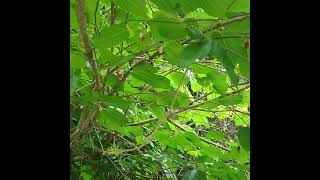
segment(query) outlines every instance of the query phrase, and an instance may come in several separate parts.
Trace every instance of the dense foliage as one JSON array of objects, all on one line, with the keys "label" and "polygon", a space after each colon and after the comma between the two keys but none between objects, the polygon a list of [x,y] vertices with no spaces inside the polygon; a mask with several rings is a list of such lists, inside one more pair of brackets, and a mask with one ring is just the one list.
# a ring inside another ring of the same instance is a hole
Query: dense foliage
[{"label": "dense foliage", "polygon": [[70,142],[71,156],[70,163],[71,179],[97,180],[114,179],[180,179],[191,180],[214,179],[250,179],[250,13],[249,0],[70,0],[70,8]]}]

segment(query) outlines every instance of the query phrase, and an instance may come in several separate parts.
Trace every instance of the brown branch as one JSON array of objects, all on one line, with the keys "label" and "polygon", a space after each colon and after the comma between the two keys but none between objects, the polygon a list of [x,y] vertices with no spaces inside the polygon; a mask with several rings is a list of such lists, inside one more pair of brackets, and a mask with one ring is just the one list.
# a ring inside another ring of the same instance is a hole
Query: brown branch
[{"label": "brown branch", "polygon": [[216,25],[212,27],[209,27],[209,28],[202,31],[202,33],[207,33],[211,31],[220,27],[228,25],[235,22],[239,22],[244,20],[250,17],[250,15],[241,15],[243,16],[238,16],[225,20],[220,22]]},{"label": "brown branch", "polygon": [[111,12],[110,25],[113,25],[115,21],[116,6],[115,6],[114,2],[111,2]]},{"label": "brown branch", "polygon": [[84,45],[85,51],[89,62],[91,67],[94,72],[96,80],[97,91],[101,92],[103,91],[102,87],[102,83],[98,67],[93,57],[93,52],[91,46],[90,48],[89,40],[86,27],[88,27],[86,25],[85,6],[85,0],[76,0],[75,3],[76,8],[75,8],[80,32],[80,36]]}]

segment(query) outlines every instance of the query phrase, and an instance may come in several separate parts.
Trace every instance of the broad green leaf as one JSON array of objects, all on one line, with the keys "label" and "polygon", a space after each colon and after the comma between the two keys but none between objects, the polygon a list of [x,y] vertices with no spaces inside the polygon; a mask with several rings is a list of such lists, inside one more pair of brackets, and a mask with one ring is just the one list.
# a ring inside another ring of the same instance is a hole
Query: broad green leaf
[{"label": "broad green leaf", "polygon": [[98,122],[99,122],[106,128],[112,129],[113,130],[117,130],[123,126],[125,126],[127,123],[127,118],[123,114],[118,111],[114,109],[109,109],[102,111],[99,113]]},{"label": "broad green leaf", "polygon": [[195,2],[197,2],[196,6],[202,8],[204,10],[209,14],[215,17],[224,18],[226,18],[225,12],[226,14],[226,9],[229,3],[233,1],[231,0],[198,0]]},{"label": "broad green leaf", "polygon": [[169,131],[165,130],[158,130],[158,132],[157,130],[153,136],[154,138],[162,144],[168,146],[172,148],[176,148],[176,145],[170,140],[171,136],[171,133]]},{"label": "broad green leaf", "polygon": [[212,130],[208,133],[207,133],[205,137],[210,139],[223,140],[225,135],[224,134],[222,131]]},{"label": "broad green leaf", "polygon": [[71,52],[70,63],[70,67],[78,69],[80,69],[86,66],[86,59],[84,55],[76,53],[77,52]]},{"label": "broad green leaf", "polygon": [[227,55],[227,51],[224,49],[224,45],[221,44],[217,42],[213,42],[212,45],[212,49],[211,54],[215,57],[220,61],[221,61],[223,65],[226,70],[229,77],[230,77],[231,81],[234,85],[237,85],[239,81],[239,79],[237,75],[235,73],[233,67],[233,65],[230,59]]},{"label": "broad green leaf", "polygon": [[250,62],[244,61],[239,61],[239,66],[241,74],[248,80],[250,81]]},{"label": "broad green leaf", "polygon": [[216,99],[215,101],[219,104],[228,106],[229,105],[233,105],[240,104],[242,101],[242,96],[240,95],[232,95],[228,96]]},{"label": "broad green leaf", "polygon": [[[188,28],[188,35],[189,35],[191,39],[196,40],[204,40],[206,38],[204,34],[198,29],[192,28]],[[191,20],[192,22],[192,19]]]},{"label": "broad green leaf", "polygon": [[241,147],[247,151],[250,151],[250,128],[246,127],[241,127],[239,131],[238,136]]},{"label": "broad green leaf", "polygon": [[133,70],[131,74],[132,74],[133,77],[142,81],[156,88],[169,89],[170,89],[170,81],[166,78],[162,76],[158,75],[155,74],[147,70],[150,65],[145,64]]},{"label": "broad green leaf", "polygon": [[86,0],[86,5],[87,13],[86,11],[87,17],[88,24],[89,23],[94,23],[94,15],[97,3],[98,0]]},{"label": "broad green leaf", "polygon": [[239,82],[239,78],[234,71],[233,67],[233,63],[232,65],[230,58],[228,56],[224,56],[226,57],[219,59],[222,63],[226,70],[228,75],[230,78],[233,85],[237,86]]},{"label": "broad green leaf", "polygon": [[[194,73],[195,72],[201,74],[206,74],[207,77],[206,78],[202,78],[203,81],[211,82],[215,90],[222,95],[223,95],[226,93],[228,86],[225,75],[212,68],[207,67],[196,64],[194,64],[191,66]],[[205,83],[207,82],[202,82]]]},{"label": "broad green leaf", "polygon": [[165,58],[170,64],[175,65],[180,65],[179,57],[181,52],[182,52],[183,48],[183,47],[176,42],[173,42],[169,44],[169,45],[165,47],[165,52],[164,56]]},{"label": "broad green leaf", "polygon": [[145,140],[144,136],[137,136],[136,138],[136,142],[139,144],[143,144]]},{"label": "broad green leaf", "polygon": [[109,27],[104,28],[100,33],[93,38],[92,42],[94,47],[95,47],[103,51],[103,50],[107,50],[107,48],[110,48],[121,43],[122,42],[128,39],[129,35],[129,31],[127,29],[125,25],[121,24],[116,24],[118,25],[113,25]]},{"label": "broad green leaf", "polygon": [[116,75],[112,74],[113,75],[108,76],[106,79],[105,87],[114,87],[119,81]]},{"label": "broad green leaf", "polygon": [[152,2],[159,8],[162,10],[166,10],[170,12],[174,12],[172,11],[177,8],[176,7],[177,0],[149,0]]},{"label": "broad green leaf", "polygon": [[185,138],[186,136],[186,139],[193,143],[195,146],[200,147],[205,147],[205,146],[201,140],[195,133],[190,131],[186,131],[185,133],[184,131]]},{"label": "broad green leaf", "polygon": [[108,63],[108,67],[112,68],[123,65],[123,64],[127,63],[133,59],[134,59],[134,57],[139,53],[132,53],[126,56],[120,58],[122,59],[117,59],[114,61],[112,61],[109,65]]},{"label": "broad green leaf", "polygon": [[175,40],[183,38],[188,34],[186,28],[178,19],[173,16],[168,15],[163,12],[158,12],[156,13],[155,13],[154,17],[151,22],[150,20],[150,25],[152,29],[153,32],[156,32],[162,37],[169,40]]},{"label": "broad green leaf", "polygon": [[192,142],[187,139],[186,138],[185,134],[183,133],[177,133],[179,134],[175,134],[171,139],[172,142],[175,142],[173,143],[183,149],[193,151],[191,150],[196,150],[195,146],[192,143]]},{"label": "broad green leaf", "polygon": [[167,121],[167,117],[166,113],[161,106],[157,105],[150,105],[148,109],[152,112],[152,114],[163,122],[165,123]]},{"label": "broad green leaf", "polygon": [[250,0],[236,0],[230,7],[228,11],[235,12],[246,12],[246,13],[250,12]]},{"label": "broad green leaf", "polygon": [[184,73],[178,72],[173,72],[174,73],[170,73],[168,76],[169,81],[170,79],[170,84],[171,84],[173,88],[177,88],[180,84],[182,86],[186,86],[188,84],[189,80],[189,79]]},{"label": "broad green leaf", "polygon": [[231,32],[240,34],[238,33],[248,33],[246,34],[250,33],[250,18],[248,18],[242,21],[237,22],[230,24],[227,26],[225,26],[225,30]]},{"label": "broad green leaf", "polygon": [[130,13],[132,13],[138,17],[147,18],[146,2],[143,0],[112,0],[113,2],[125,10]]},{"label": "broad green leaf", "polygon": [[159,95],[155,96],[154,95],[150,95],[148,100],[151,101],[155,101],[155,100],[159,102],[160,104],[161,105],[166,106],[164,105],[169,106],[173,105],[173,107],[187,107],[189,104],[189,99],[187,95],[183,93],[180,92],[175,95],[175,101],[172,105],[173,97],[173,92],[168,92],[164,91],[164,92],[159,93]]},{"label": "broad green leaf", "polygon": [[230,155],[229,159],[235,159],[241,163],[249,162],[248,161],[249,157],[249,153],[245,150],[240,147],[236,146],[232,146],[234,147],[231,147],[231,151],[229,155]]},{"label": "broad green leaf", "polygon": [[74,0],[71,0],[70,3],[70,27],[76,29],[78,29],[78,24],[75,12],[75,5]]},{"label": "broad green leaf", "polygon": [[227,92],[228,86],[227,82],[226,81],[226,76],[221,73],[218,72],[214,70],[213,70],[207,74],[207,78],[209,79],[213,86],[213,87],[216,91],[222,95],[223,95]]},{"label": "broad green leaf", "polygon": [[114,55],[113,53],[107,50],[103,50],[99,53],[101,53],[100,57],[98,58],[98,62],[99,64],[103,64],[108,62],[111,63],[115,63],[121,60],[121,57],[119,56]]},{"label": "broad green leaf", "polygon": [[181,10],[182,10],[183,13],[188,13],[194,11],[198,8],[197,1],[193,0],[176,0],[176,4],[175,8]]},{"label": "broad green leaf", "polygon": [[203,148],[203,150],[201,152],[206,155],[212,158],[219,158],[223,157],[223,155],[222,150],[217,147],[210,145],[207,147]]},{"label": "broad green leaf", "polygon": [[182,115],[180,116],[186,117],[188,121],[191,119],[192,119],[197,126],[199,125],[203,125],[207,127],[208,125],[208,119],[206,118],[211,118],[213,115],[209,112],[204,111],[190,110],[192,111],[188,111],[180,114]]},{"label": "broad green leaf", "polygon": [[129,107],[130,103],[130,102],[127,101],[122,99],[121,97],[117,96],[105,96],[105,95],[100,98],[102,103],[109,105],[123,109],[125,109]]},{"label": "broad green leaf", "polygon": [[196,10],[197,8],[201,8],[209,14],[215,17],[224,18],[226,17],[225,12],[226,14],[226,9],[229,3],[233,1],[231,0],[177,0],[177,1],[179,4],[179,8],[186,13]]},{"label": "broad green leaf", "polygon": [[206,180],[207,178],[206,173],[200,170],[194,169],[192,170],[190,170],[185,173],[182,179],[183,180]]},{"label": "broad green leaf", "polygon": [[210,53],[212,41],[203,41],[205,42],[193,43],[184,48],[180,55],[180,65],[183,67],[188,67],[197,59],[202,59]]}]

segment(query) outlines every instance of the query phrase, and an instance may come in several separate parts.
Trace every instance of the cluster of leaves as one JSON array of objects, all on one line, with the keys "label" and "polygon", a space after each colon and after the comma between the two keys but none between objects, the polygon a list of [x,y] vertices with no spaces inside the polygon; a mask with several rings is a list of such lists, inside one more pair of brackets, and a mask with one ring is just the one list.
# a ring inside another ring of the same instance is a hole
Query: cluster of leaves
[{"label": "cluster of leaves", "polygon": [[70,0],[70,7],[70,135],[71,158],[70,163],[71,179],[200,179],[250,179],[250,13],[249,0]]}]

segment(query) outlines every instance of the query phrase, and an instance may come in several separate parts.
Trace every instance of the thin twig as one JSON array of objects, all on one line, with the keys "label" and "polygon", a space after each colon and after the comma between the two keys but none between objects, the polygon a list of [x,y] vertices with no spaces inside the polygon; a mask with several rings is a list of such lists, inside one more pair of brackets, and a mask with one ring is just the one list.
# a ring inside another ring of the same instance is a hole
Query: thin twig
[{"label": "thin twig", "polygon": [[[242,21],[250,17],[250,15],[240,15],[242,16],[237,16],[220,22],[215,25],[216,26],[210,27],[202,31],[203,34],[207,33],[220,27],[228,25],[233,23]],[[183,44],[186,44],[190,42],[192,39],[190,38],[188,39],[183,40],[179,43]]]},{"label": "thin twig", "polygon": [[[155,20],[139,19],[141,20],[137,19],[130,19],[132,20],[128,20],[128,22],[139,22],[154,23],[166,23],[177,24],[181,24],[191,22],[206,21],[218,21],[218,19],[197,19],[182,21],[171,21],[159,20]],[[126,22],[122,22],[121,24],[122,24]]]},{"label": "thin twig", "polygon": [[99,32],[98,31],[97,19],[97,15],[96,17],[97,13],[100,0],[97,0],[96,6],[94,14],[95,27],[94,30],[95,28],[95,33]]}]

